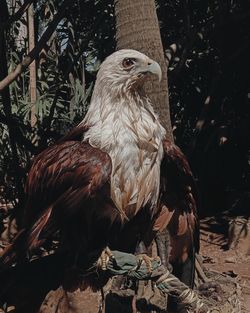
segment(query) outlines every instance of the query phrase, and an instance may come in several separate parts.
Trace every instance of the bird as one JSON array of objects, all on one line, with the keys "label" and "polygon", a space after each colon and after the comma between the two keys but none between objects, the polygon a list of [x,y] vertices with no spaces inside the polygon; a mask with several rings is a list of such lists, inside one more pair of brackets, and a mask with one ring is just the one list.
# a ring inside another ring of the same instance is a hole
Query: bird
[{"label": "bird", "polygon": [[[107,246],[111,249],[134,253],[139,242],[143,242],[148,246],[156,235],[168,229],[171,245],[169,260],[180,267],[183,279],[188,285],[193,285],[193,268],[185,271],[185,264],[192,259],[197,248],[197,230],[196,195],[194,178],[185,156],[175,144],[167,139],[166,132],[154,110],[152,102],[143,89],[144,82],[156,76],[161,81],[162,71],[158,63],[139,51],[124,48],[113,53],[104,60],[99,69],[88,111],[82,121],[67,134],[35,157],[27,178],[25,189],[27,201],[24,211],[24,223],[13,242],[6,249],[0,259],[0,268],[20,263],[41,247],[54,236],[58,235],[61,250],[73,266],[84,267],[88,255],[99,253]],[[160,250],[162,258],[168,258],[165,247]]]}]

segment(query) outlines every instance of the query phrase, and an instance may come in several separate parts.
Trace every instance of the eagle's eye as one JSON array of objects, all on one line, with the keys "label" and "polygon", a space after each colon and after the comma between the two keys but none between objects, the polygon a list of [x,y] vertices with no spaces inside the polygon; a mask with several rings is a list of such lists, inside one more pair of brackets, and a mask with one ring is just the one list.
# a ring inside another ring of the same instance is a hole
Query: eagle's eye
[{"label": "eagle's eye", "polygon": [[122,62],[122,66],[126,69],[127,69],[133,66],[135,62],[135,59],[129,58],[125,58]]}]

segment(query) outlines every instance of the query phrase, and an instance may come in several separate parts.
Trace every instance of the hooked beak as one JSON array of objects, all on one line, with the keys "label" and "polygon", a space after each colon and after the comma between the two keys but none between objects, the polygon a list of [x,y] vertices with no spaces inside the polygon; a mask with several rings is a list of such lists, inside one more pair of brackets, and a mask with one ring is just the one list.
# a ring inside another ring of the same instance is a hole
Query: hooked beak
[{"label": "hooked beak", "polygon": [[157,76],[159,81],[160,82],[162,78],[162,73],[160,65],[157,62],[150,59],[147,60],[147,61],[138,68],[136,72],[137,78],[140,78],[137,81],[139,84],[144,82],[146,77],[148,74],[152,74]]},{"label": "hooked beak", "polygon": [[157,76],[159,81],[160,83],[162,78],[162,73],[161,68],[159,64],[157,62],[153,61],[153,62],[148,64],[147,72],[151,73]]}]

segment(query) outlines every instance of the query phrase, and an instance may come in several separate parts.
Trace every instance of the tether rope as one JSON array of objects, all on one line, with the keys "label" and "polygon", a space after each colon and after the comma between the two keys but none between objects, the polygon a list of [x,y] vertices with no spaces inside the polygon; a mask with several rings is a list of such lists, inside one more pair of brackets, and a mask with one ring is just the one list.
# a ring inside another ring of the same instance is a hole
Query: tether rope
[{"label": "tether rope", "polygon": [[96,264],[98,270],[106,271],[111,275],[126,275],[127,277],[139,280],[151,280],[155,282],[155,286],[163,293],[176,297],[180,303],[182,303],[187,309],[189,313],[209,313],[210,311],[202,301],[197,292],[191,289],[183,283],[166,269],[161,263],[158,258],[150,258],[145,255],[134,255],[117,251],[112,251],[108,248],[105,248],[102,253]]}]

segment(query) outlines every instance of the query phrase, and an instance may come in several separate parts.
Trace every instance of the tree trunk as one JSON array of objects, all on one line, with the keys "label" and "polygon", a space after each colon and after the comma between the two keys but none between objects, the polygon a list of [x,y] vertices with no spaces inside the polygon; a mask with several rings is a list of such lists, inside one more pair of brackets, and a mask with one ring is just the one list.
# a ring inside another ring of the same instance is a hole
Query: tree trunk
[{"label": "tree trunk", "polygon": [[[31,125],[33,128],[35,126],[36,122],[35,106],[36,102],[36,64],[35,60],[29,65],[30,75],[30,82],[29,89],[30,93],[31,111],[30,119]],[[35,46],[35,41],[34,20],[34,12],[33,5],[32,3],[28,9],[28,33],[29,53]]]},{"label": "tree trunk", "polygon": [[159,115],[162,123],[167,131],[167,137],[173,140],[173,136],[170,117],[168,92],[167,71],[166,61],[164,57],[163,47],[162,45],[158,20],[156,12],[155,1],[153,0],[139,0],[135,1],[131,0],[115,0],[116,29],[117,49],[134,49],[146,54],[160,64],[163,74],[161,83],[159,84],[157,80],[147,82],[146,89],[147,93],[150,97],[154,105],[156,111]]},{"label": "tree trunk", "polygon": [[[115,0],[116,31],[117,49],[133,49],[144,53],[160,64],[162,71],[162,80],[160,83],[155,79],[146,83],[145,90],[151,99],[154,106],[155,110],[159,115],[161,122],[166,129],[168,138],[173,141],[173,134],[171,124],[169,106],[167,74],[167,65],[164,56],[155,4],[155,0],[139,0],[135,1],[129,0]],[[126,313],[125,307],[130,312],[133,306],[133,312],[137,312],[135,305],[133,305],[134,301],[130,301],[126,304],[119,301],[111,298],[109,313],[111,313],[124,310]],[[145,313],[149,311],[142,311]]]}]

